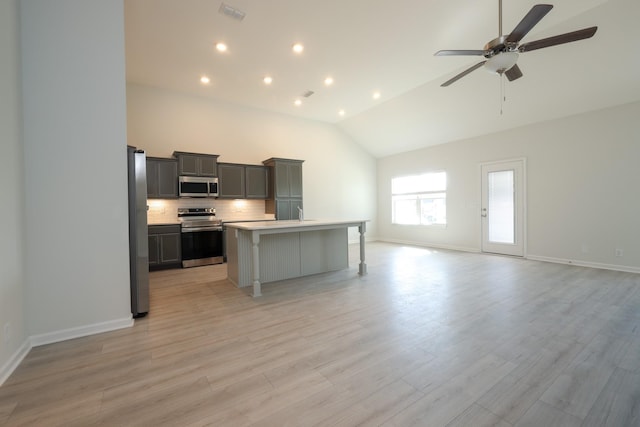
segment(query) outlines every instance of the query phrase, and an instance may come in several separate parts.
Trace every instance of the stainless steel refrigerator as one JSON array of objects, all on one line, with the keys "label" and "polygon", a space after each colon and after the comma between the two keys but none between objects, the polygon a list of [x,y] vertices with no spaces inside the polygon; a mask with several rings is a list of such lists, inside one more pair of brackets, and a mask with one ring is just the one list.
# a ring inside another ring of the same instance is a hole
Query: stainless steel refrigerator
[{"label": "stainless steel refrigerator", "polygon": [[127,147],[128,161],[129,229],[130,284],[131,288],[131,310],[134,318],[145,316],[149,310],[149,273],[148,264],[149,260],[148,243],[147,212],[146,158],[144,151],[129,146]]}]

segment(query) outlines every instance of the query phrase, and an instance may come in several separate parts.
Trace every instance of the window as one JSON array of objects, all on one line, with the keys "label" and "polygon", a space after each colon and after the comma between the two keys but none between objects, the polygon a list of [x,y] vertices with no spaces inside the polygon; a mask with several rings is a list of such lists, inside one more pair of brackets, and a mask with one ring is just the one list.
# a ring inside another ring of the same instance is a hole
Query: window
[{"label": "window", "polygon": [[419,175],[392,178],[392,224],[425,225],[446,225],[446,172],[439,172]]}]

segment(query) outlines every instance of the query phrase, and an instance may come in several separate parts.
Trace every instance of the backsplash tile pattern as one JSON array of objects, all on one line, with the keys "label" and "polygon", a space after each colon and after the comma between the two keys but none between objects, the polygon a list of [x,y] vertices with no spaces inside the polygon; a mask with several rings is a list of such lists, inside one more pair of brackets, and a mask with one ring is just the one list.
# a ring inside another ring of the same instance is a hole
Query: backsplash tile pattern
[{"label": "backsplash tile pattern", "polygon": [[216,208],[216,217],[224,221],[274,219],[274,214],[265,214],[265,200],[250,200],[246,199],[240,200],[206,199],[190,198],[182,198],[180,199],[147,199],[147,205],[149,206],[147,218],[149,224],[166,224],[177,223],[177,209],[180,207],[192,208],[197,207]]}]

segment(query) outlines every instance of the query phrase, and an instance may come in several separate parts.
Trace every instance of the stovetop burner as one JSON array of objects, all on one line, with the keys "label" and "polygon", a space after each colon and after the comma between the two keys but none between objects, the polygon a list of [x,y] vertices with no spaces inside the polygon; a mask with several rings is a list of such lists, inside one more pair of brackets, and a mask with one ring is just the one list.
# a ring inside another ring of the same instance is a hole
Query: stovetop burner
[{"label": "stovetop burner", "polygon": [[200,217],[215,216],[216,212],[215,208],[178,208],[177,214],[179,218]]},{"label": "stovetop burner", "polygon": [[183,228],[204,227],[220,227],[222,222],[215,217],[215,208],[178,208],[178,219]]}]

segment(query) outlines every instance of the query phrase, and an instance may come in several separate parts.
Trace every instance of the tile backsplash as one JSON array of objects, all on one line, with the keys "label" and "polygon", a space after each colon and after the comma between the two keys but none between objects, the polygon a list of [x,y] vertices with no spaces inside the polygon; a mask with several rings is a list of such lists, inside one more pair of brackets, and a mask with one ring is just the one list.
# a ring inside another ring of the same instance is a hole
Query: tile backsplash
[{"label": "tile backsplash", "polygon": [[265,214],[265,200],[250,200],[246,199],[238,200],[209,199],[189,198],[181,198],[179,199],[147,199],[147,205],[149,206],[147,218],[149,224],[158,224],[177,223],[177,208],[185,208],[204,207],[208,208],[212,207],[216,209],[216,217],[224,221],[237,220],[251,220],[274,219],[274,214]]}]

